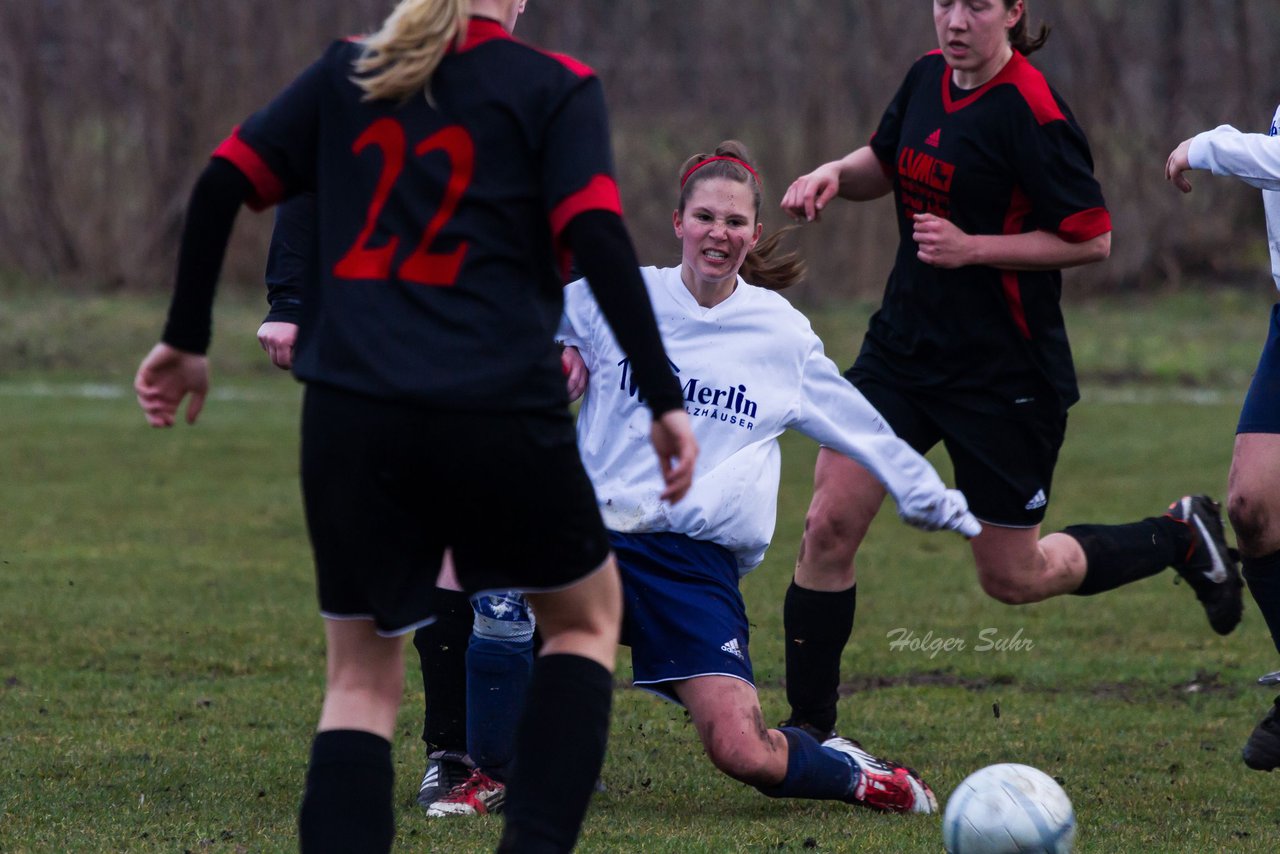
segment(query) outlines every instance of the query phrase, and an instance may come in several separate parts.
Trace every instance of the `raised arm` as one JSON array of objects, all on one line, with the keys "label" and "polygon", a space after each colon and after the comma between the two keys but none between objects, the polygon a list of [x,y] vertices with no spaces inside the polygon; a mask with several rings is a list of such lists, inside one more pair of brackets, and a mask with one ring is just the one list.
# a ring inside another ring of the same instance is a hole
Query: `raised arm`
[{"label": "raised arm", "polygon": [[1183,173],[1193,169],[1206,169],[1214,174],[1236,177],[1256,188],[1268,190],[1280,190],[1280,136],[1241,132],[1229,125],[1223,125],[1183,141],[1171,153],[1166,161],[1165,174],[1167,179],[1184,192],[1191,192],[1191,185]]},{"label": "raised arm", "polygon": [[787,190],[781,203],[781,208],[794,219],[809,222],[819,218],[822,210],[835,197],[856,201],[872,200],[888,194],[892,189],[892,184],[881,163],[869,146],[864,146],[837,160],[823,164],[811,172],[796,179]]}]

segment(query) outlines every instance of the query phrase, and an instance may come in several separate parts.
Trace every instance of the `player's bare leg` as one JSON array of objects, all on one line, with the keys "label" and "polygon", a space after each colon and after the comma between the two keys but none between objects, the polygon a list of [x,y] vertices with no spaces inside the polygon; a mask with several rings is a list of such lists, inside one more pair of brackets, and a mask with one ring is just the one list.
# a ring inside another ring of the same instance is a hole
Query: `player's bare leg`
[{"label": "player's bare leg", "polygon": [[856,583],[855,555],[887,493],[880,482],[860,464],[830,449],[821,448],[815,466],[813,496],[806,517],[804,535],[795,568],[795,582],[806,589],[829,592],[847,589]]},{"label": "player's bare leg", "polygon": [[793,581],[785,595],[784,616],[787,697],[791,713],[783,725],[807,728],[820,742],[835,733],[840,658],[852,630],[856,605],[855,555],[886,494],[884,488],[865,468],[847,457],[825,448],[819,450],[814,477],[814,493],[806,518],[805,529]]},{"label": "player's bare leg", "polygon": [[507,789],[506,824],[498,851],[537,854],[572,850],[603,762],[607,742],[612,683],[622,612],[621,583],[612,554],[600,569],[569,588],[551,593],[527,594],[545,641],[535,663],[516,742],[514,772]]},{"label": "player's bare leg", "polygon": [[1085,574],[1087,564],[1084,552],[1078,541],[1063,533],[1050,534],[1041,540],[1039,526],[1031,528],[1010,528],[984,523],[982,532],[970,541],[981,587],[989,596],[1007,604],[1026,604],[1069,592],[1078,588]]},{"label": "player's bare leg", "polygon": [[[1228,490],[1228,516],[1235,533],[1242,558],[1244,579],[1267,624],[1276,648],[1280,653],[1280,478],[1280,434],[1242,433],[1236,436]],[[1252,732],[1243,750],[1244,761],[1251,768],[1270,771],[1280,766],[1280,697],[1277,698],[1265,716]],[[1280,673],[1272,673],[1259,680],[1260,684],[1270,687],[1280,684]]]},{"label": "player's bare leg", "polygon": [[1236,436],[1228,484],[1227,514],[1237,539],[1237,545],[1243,557],[1252,558],[1280,551],[1280,434],[1243,433]]},{"label": "player's bare leg", "polygon": [[765,725],[755,688],[742,680],[723,676],[704,676],[676,683],[675,692],[689,712],[707,754],[717,768],[737,780],[753,786],[767,796],[835,800],[894,812],[931,812],[937,808],[932,792],[912,770],[874,757],[854,742],[834,737],[822,743],[801,728],[770,729]]},{"label": "player's bare leg", "polygon": [[708,757],[719,770],[738,781],[759,787],[777,786],[786,775],[788,754],[787,741],[781,731],[766,727],[754,687],[740,679],[724,676],[704,676],[676,683],[675,692],[688,711]]},{"label": "player's bare leg", "polygon": [[372,620],[325,620],[327,648],[327,679],[325,696],[310,761],[299,823],[302,852],[389,851],[394,837],[391,744],[399,702],[403,689],[403,639],[377,636]]},{"label": "player's bare leg", "polygon": [[403,638],[378,636],[371,620],[339,620],[325,619],[327,674],[325,695],[317,730],[350,729],[374,733],[388,740],[392,740],[399,703],[403,692]]}]

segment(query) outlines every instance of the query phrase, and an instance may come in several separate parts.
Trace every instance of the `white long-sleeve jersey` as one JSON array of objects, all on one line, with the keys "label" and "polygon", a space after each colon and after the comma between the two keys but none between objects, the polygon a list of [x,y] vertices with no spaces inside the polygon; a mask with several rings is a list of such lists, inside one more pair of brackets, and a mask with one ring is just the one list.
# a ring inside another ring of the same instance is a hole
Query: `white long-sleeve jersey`
[{"label": "white long-sleeve jersey", "polygon": [[743,575],[761,562],[775,529],[780,470],[779,434],[790,427],[861,463],[880,480],[899,505],[900,513],[942,500],[946,487],[928,461],[901,440],[825,354],[807,319],[781,296],[739,280],[731,297],[709,309],[699,305],[681,281],[679,268],[642,268],[670,362],[680,382],[700,450],[691,491],[673,506],[659,500],[663,484],[650,440],[650,414],[640,401],[626,360],[583,279],[567,286],[560,339],[580,350],[591,376],[577,426],[581,456],[595,489],[606,527],[623,532],[677,532],[724,546],[736,555]]},{"label": "white long-sleeve jersey", "polygon": [[1269,135],[1254,133],[1243,133],[1227,124],[1196,135],[1191,142],[1188,158],[1192,168],[1211,170],[1216,175],[1234,176],[1263,191],[1272,273],[1276,286],[1280,290],[1280,107],[1276,108],[1270,127]]}]

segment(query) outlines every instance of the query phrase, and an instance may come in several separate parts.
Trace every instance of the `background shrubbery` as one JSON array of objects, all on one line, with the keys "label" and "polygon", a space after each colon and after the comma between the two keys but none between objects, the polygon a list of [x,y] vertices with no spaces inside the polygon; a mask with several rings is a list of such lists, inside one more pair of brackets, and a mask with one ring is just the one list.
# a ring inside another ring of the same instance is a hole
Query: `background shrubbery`
[{"label": "background shrubbery", "polygon": [[[207,155],[232,127],[294,76],[332,37],[368,30],[391,8],[388,0],[32,0],[0,4],[0,281],[56,280],[75,291],[162,290],[168,282],[187,193]],[[935,46],[928,2],[896,0],[532,0],[518,35],[548,49],[573,53],[599,70],[612,104],[617,161],[629,219],[646,262],[667,263],[676,257],[667,223],[675,192],[675,172],[685,156],[731,136],[748,142],[763,167],[771,224],[781,224],[774,205],[792,177],[865,141],[912,58]],[[1264,282],[1266,249],[1258,194],[1233,182],[1202,180],[1188,200],[1167,186],[1160,175],[1167,151],[1192,132],[1224,122],[1263,131],[1280,95],[1280,81],[1269,62],[1280,35],[1274,0],[1031,0],[1032,22],[1050,22],[1054,34],[1036,59],[1088,130],[1116,226],[1112,260],[1070,276],[1075,292],[1154,289],[1193,273],[1217,282],[1244,277]],[[879,293],[894,239],[887,201],[835,210],[826,226],[801,235],[815,274],[799,299],[811,303]],[[242,216],[228,279],[250,288],[259,283],[270,216]]]}]

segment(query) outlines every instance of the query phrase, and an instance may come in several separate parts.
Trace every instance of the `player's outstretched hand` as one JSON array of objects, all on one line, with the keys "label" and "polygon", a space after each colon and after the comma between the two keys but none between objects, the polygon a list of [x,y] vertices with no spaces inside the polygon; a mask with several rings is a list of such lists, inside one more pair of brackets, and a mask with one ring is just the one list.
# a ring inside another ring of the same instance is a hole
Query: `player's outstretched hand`
[{"label": "player's outstretched hand", "polygon": [[184,397],[191,394],[186,411],[186,422],[191,425],[195,422],[204,404],[208,389],[208,365],[206,356],[184,352],[163,343],[157,343],[141,363],[135,377],[134,386],[138,401],[152,427],[171,427],[175,422],[177,411]]},{"label": "player's outstretched hand", "polygon": [[812,172],[797,178],[790,186],[784,195],[781,204],[782,209],[796,221],[811,222],[819,218],[822,210],[839,191],[840,172],[838,163],[828,163],[819,167]]},{"label": "player's outstretched hand", "polygon": [[651,431],[651,441],[658,456],[663,479],[666,486],[660,498],[669,503],[675,503],[682,499],[692,485],[695,463],[698,452],[697,442],[693,434],[690,419],[683,408],[668,410],[653,420]]},{"label": "player's outstretched hand", "polygon": [[575,401],[585,393],[589,378],[589,374],[584,360],[576,347],[567,346],[562,350],[561,357],[562,368],[566,381],[568,394],[570,402]]},{"label": "player's outstretched hand", "polygon": [[279,368],[286,370],[290,369],[292,365],[293,353],[298,331],[297,323],[279,321],[269,321],[262,324],[257,333],[257,337],[260,344],[270,357],[273,364]]},{"label": "player's outstretched hand", "polygon": [[1178,145],[1171,153],[1166,161],[1165,172],[1166,179],[1173,183],[1178,189],[1185,193],[1191,192],[1192,186],[1184,174],[1192,168],[1189,162],[1189,152],[1191,139],[1187,139]]},{"label": "player's outstretched hand", "polygon": [[976,537],[982,530],[981,523],[968,511],[967,500],[959,490],[947,489],[930,500],[922,502],[899,506],[899,514],[904,522],[925,531],[952,530],[968,538]]}]

